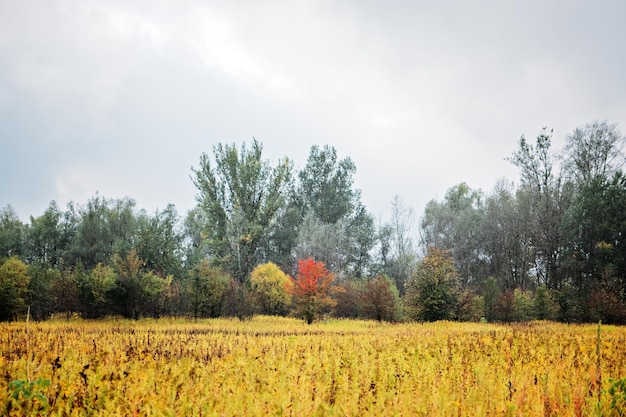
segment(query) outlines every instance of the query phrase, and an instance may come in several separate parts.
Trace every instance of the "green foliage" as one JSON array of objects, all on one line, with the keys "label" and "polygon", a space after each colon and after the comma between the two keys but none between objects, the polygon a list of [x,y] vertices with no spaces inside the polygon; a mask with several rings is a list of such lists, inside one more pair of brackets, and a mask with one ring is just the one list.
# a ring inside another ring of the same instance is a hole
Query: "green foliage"
[{"label": "green foliage", "polygon": [[[626,225],[626,177],[622,172],[625,160],[621,147],[626,138],[608,122],[593,122],[569,134],[562,153],[552,151],[552,132],[545,128],[532,143],[523,137],[509,160],[520,169],[521,184],[500,181],[489,196],[462,183],[450,187],[442,202],[429,201],[420,225],[421,244],[447,250],[452,279],[434,279],[440,272],[430,266],[429,251],[416,272],[419,257],[411,229],[411,210],[403,207],[399,196],[394,197],[390,222],[376,226],[353,186],[355,167],[350,158],[339,159],[335,148],[312,146],[305,168],[294,175],[292,164],[286,159],[273,166],[262,158],[262,145],[254,139],[251,145],[215,145],[212,158],[203,154],[193,180],[198,189],[198,206],[187,214],[182,223],[173,205],[152,214],[136,210],[133,199],[112,200],[97,195],[84,205],[69,204],[64,212],[52,201],[41,216],[31,216],[28,224],[23,224],[11,206],[0,209],[0,320],[18,319],[29,305],[34,318],[41,320],[60,312],[95,318],[117,313],[131,318],[164,314],[225,315],[249,317],[255,313],[286,314],[289,305],[283,285],[268,279],[255,280],[250,273],[257,265],[272,261],[285,271],[292,271],[296,259],[314,258],[339,278],[340,284],[332,288],[337,316],[379,318],[373,293],[398,290],[411,317],[421,320],[450,319],[464,320],[513,321],[529,319],[626,323],[626,247],[623,236]],[[203,258],[221,272],[204,275],[197,272]],[[363,278],[379,274],[393,278],[395,286]],[[17,260],[28,267],[25,274],[13,270]]]},{"label": "green foliage", "polygon": [[67,264],[72,265],[80,263],[88,271],[94,268],[99,263],[107,264],[114,254],[123,256],[131,250],[136,228],[135,203],[133,199],[109,200],[97,195],[87,202],[86,206],[80,208],[79,213],[80,220],[76,232],[76,236],[71,247],[71,251],[67,254]]},{"label": "green foliage", "polygon": [[32,264],[28,266],[28,272],[31,278],[29,282],[28,291],[29,298],[27,302],[30,306],[31,315],[36,320],[43,320],[49,318],[51,314],[55,312],[55,307],[54,296],[51,290],[56,281],[60,279],[61,274],[59,268],[51,268],[41,264]]},{"label": "green foliage", "polygon": [[485,219],[483,200],[483,196],[480,190],[472,190],[466,183],[461,183],[450,188],[446,193],[444,201],[440,203],[432,200],[427,204],[421,223],[422,238],[426,247],[438,247],[445,250],[449,250],[459,274],[459,282],[468,287],[477,284],[484,275],[483,262],[476,256],[477,246],[476,236],[480,235]]},{"label": "green foliage", "polygon": [[201,261],[192,273],[191,284],[191,303],[194,318],[207,317],[218,317],[222,315],[224,306],[226,302],[230,278],[228,275],[219,268],[211,265],[207,259]]},{"label": "green foliage", "polygon": [[518,288],[513,291],[513,313],[512,320],[520,322],[527,321],[533,318],[533,301],[531,295],[527,292]]},{"label": "green foliage", "polygon": [[533,315],[535,319],[542,320],[552,320],[556,318],[558,313],[558,306],[555,301],[554,301],[550,292],[545,286],[541,285],[535,290],[535,294],[533,300]]},{"label": "green foliage", "polygon": [[23,257],[25,228],[18,215],[12,206],[8,205],[0,209],[0,262],[12,256]]},{"label": "green foliage", "polygon": [[[610,302],[616,307],[626,300],[621,279],[626,276],[626,248],[622,236],[626,227],[626,177],[618,172],[611,178],[598,176],[582,187],[575,198],[562,223],[565,239],[568,267],[571,274],[573,287],[578,290],[583,299],[594,308],[602,309]],[[610,320],[615,322],[619,317]]]},{"label": "green foliage", "polygon": [[170,204],[162,211],[157,210],[153,216],[149,216],[144,213],[137,218],[137,228],[134,246],[138,255],[145,263],[145,267],[149,270],[153,271],[156,275],[163,277],[170,275],[175,275],[180,276],[182,268],[181,255],[182,250],[181,247],[182,237],[177,228],[178,220],[178,215],[174,206]]},{"label": "green foliage", "polygon": [[47,415],[48,410],[50,406],[47,397],[42,393],[45,389],[49,388],[51,383],[48,379],[39,378],[33,381],[21,380],[14,380],[8,383],[8,400],[4,412],[8,415],[17,415],[19,414],[31,416]]},{"label": "green foliage", "polygon": [[256,294],[257,298],[262,314],[273,315],[285,315],[291,302],[291,297],[290,292],[292,283],[289,277],[273,263],[270,262],[256,266],[250,276],[250,283],[252,291]]},{"label": "green foliage", "polygon": [[16,319],[19,315],[26,312],[26,300],[28,293],[28,287],[30,280],[30,276],[26,264],[16,257],[9,257],[0,267],[0,321],[4,321]]},{"label": "green foliage", "polygon": [[216,262],[241,282],[246,280],[255,265],[259,263],[260,248],[265,245],[270,237],[270,226],[277,217],[279,210],[284,205],[284,193],[290,180],[292,166],[288,159],[280,161],[275,168],[262,159],[262,145],[254,139],[249,149],[244,143],[239,151],[234,145],[217,144],[214,148],[214,163],[206,153],[201,155],[199,169],[193,171],[195,175],[193,180],[199,192],[197,200],[206,216],[206,224],[204,230],[207,245]]},{"label": "green foliage", "polygon": [[459,275],[448,252],[432,246],[422,261],[418,266],[406,286],[405,303],[415,319],[428,321],[445,320],[452,319],[459,294]]},{"label": "green foliage", "polygon": [[327,145],[322,148],[316,145],[312,147],[304,169],[299,172],[299,194],[300,200],[303,205],[302,213],[310,212],[324,224],[334,224],[340,220],[350,218],[353,212],[358,193],[352,189],[353,179],[356,168],[350,157],[339,160],[335,148]]},{"label": "green foliage", "polygon": [[88,274],[78,274],[79,280],[79,296],[84,309],[83,311],[86,316],[91,318],[100,317],[104,317],[111,309],[111,298],[116,288],[118,278],[114,269],[99,262],[94,269]]},{"label": "green foliage", "polygon": [[59,270],[51,284],[50,289],[51,298],[56,311],[65,313],[67,319],[69,319],[73,313],[80,311],[80,301],[79,290],[80,276],[83,268],[77,267],[72,268],[68,267]]},{"label": "green foliage", "polygon": [[610,386],[606,392],[608,395],[610,400],[609,404],[610,410],[609,416],[617,416],[621,417],[626,416],[626,378],[622,378],[620,379],[609,379]]},{"label": "green foliage", "polygon": [[172,282],[172,277],[161,278],[150,271],[144,269],[144,262],[139,258],[133,249],[124,257],[114,254],[113,259],[114,268],[117,274],[117,283],[112,295],[114,301],[117,305],[121,314],[125,317],[136,319],[147,315],[158,316],[163,306],[164,300]]},{"label": "green foliage", "polygon": [[498,298],[499,294],[498,283],[494,277],[490,277],[485,281],[485,285],[483,293],[484,312],[484,316],[487,321],[492,321],[494,317],[494,308]]}]

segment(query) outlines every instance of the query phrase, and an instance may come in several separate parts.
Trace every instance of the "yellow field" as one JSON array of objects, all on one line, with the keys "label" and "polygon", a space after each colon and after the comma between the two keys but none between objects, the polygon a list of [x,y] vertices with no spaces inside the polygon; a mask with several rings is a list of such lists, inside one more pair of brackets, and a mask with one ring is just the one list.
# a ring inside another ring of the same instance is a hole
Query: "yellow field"
[{"label": "yellow field", "polygon": [[287,318],[257,317],[247,322],[222,319],[193,322],[181,320],[33,322],[25,323],[0,324],[0,411],[14,415],[34,414],[41,407],[42,415],[73,415],[228,416],[277,415],[300,416],[323,415],[350,416],[377,415],[394,416],[501,416],[506,415],[557,416],[624,415],[625,409],[622,377],[626,376],[626,328],[602,326],[599,345],[596,325],[581,326],[541,323],[509,326],[477,323],[387,324],[359,321],[331,321],[309,325]]}]

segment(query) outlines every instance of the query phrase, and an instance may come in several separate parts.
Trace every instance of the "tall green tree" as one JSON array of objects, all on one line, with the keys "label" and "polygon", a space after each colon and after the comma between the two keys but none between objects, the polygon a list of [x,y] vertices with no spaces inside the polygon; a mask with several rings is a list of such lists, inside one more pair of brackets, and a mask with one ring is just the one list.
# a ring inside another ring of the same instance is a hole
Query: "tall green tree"
[{"label": "tall green tree", "polygon": [[[500,181],[495,187],[491,194],[487,197],[485,205],[485,219],[483,225],[482,235],[484,244],[484,253],[488,266],[488,275],[497,281],[497,286],[505,291],[513,291],[516,287],[526,291],[531,285],[530,275],[536,261],[536,250],[533,244],[533,228],[528,226],[534,224],[532,217],[531,202],[528,188],[521,188],[516,191],[511,183]],[[487,292],[491,285],[485,282],[482,290]]]},{"label": "tall green tree", "polygon": [[518,148],[508,160],[519,168],[523,186],[530,199],[531,219],[532,223],[527,225],[532,231],[532,243],[536,254],[535,261],[536,285],[545,284],[550,290],[559,288],[564,278],[562,263],[563,258],[561,242],[562,238],[560,224],[564,215],[568,208],[572,195],[572,189],[570,184],[564,180],[558,165],[558,155],[551,149],[552,137],[552,132],[545,129],[538,135],[534,144],[528,143],[523,135],[520,139]]},{"label": "tall green tree", "polygon": [[484,243],[482,234],[484,219],[484,210],[483,195],[480,190],[472,190],[465,182],[449,188],[443,202],[432,200],[427,204],[421,223],[422,243],[424,247],[437,247],[449,251],[453,258],[459,273],[462,284],[471,287],[480,287],[485,279]]},{"label": "tall green tree", "polygon": [[331,272],[338,274],[362,276],[367,272],[370,262],[371,251],[375,243],[374,221],[360,201],[360,191],[353,188],[354,176],[356,167],[350,158],[339,159],[335,148],[327,145],[322,148],[316,146],[312,147],[305,166],[298,174],[298,181],[292,201],[291,223],[297,236],[292,251],[295,258],[302,259],[310,257],[323,262]]},{"label": "tall green tree", "polygon": [[339,160],[335,148],[326,145],[322,148],[316,145],[312,147],[305,167],[298,173],[299,181],[299,194],[304,207],[303,214],[310,210],[323,224],[333,224],[340,220],[351,216],[355,208],[355,204],[359,193],[352,188],[356,168],[350,157]]},{"label": "tall green tree", "polygon": [[284,203],[284,194],[290,179],[292,165],[288,159],[281,160],[274,168],[262,156],[262,144],[255,139],[249,147],[244,143],[239,150],[234,144],[230,145],[218,144],[213,149],[213,160],[206,154],[201,155],[199,168],[193,170],[194,175],[193,180],[198,190],[197,201],[206,214],[207,223],[204,231],[208,247],[215,262],[230,272],[241,282],[245,282],[255,265],[266,260],[268,254],[262,251],[271,235],[270,227]]},{"label": "tall green tree", "polygon": [[82,306],[82,313],[85,317],[92,318],[97,318],[104,317],[114,311],[115,296],[120,294],[117,290],[118,276],[113,268],[100,263],[88,273],[81,273],[80,267],[76,267],[76,273],[79,280],[79,296]]},{"label": "tall green tree", "polygon": [[623,147],[626,143],[626,137],[622,135],[618,128],[617,124],[610,124],[606,121],[594,121],[583,126],[575,128],[573,132],[566,137],[566,143],[564,151],[564,163],[568,174],[577,184],[582,185],[589,183],[597,176],[610,177],[624,166],[624,160]]},{"label": "tall green tree", "polygon": [[361,278],[370,272],[373,266],[372,250],[376,243],[376,231],[373,217],[366,209],[364,205],[359,202],[354,214],[350,219],[347,227],[348,249],[348,255],[346,260],[349,273],[357,278]]},{"label": "tall green tree", "polygon": [[298,231],[297,242],[293,252],[294,256],[299,259],[303,259],[312,258],[323,263],[328,270],[336,274],[345,270],[347,262],[347,257],[349,248],[346,233],[347,226],[345,221],[340,220],[335,223],[325,223],[315,216],[313,212],[308,212],[303,219]]},{"label": "tall green tree", "polygon": [[70,254],[66,263],[70,265],[82,264],[86,270],[91,270],[99,263],[107,264],[114,254],[125,255],[132,247],[136,228],[135,201],[128,198],[113,201],[97,195],[88,201],[86,205],[78,209],[78,215],[80,220]]},{"label": "tall green tree", "polygon": [[138,257],[144,261],[147,269],[152,271],[157,275],[163,277],[170,275],[178,277],[182,276],[182,242],[183,238],[179,228],[179,218],[176,210],[173,205],[169,204],[163,211],[157,211],[151,216],[144,213],[140,214],[137,218],[137,228],[133,246],[137,253]]},{"label": "tall green tree", "polygon": [[30,224],[27,230],[27,260],[32,263],[39,263],[50,266],[59,267],[61,262],[68,252],[76,234],[76,220],[70,213],[64,214],[57,205],[53,200],[41,216],[37,217],[30,216]]},{"label": "tall green tree", "polygon": [[[626,245],[623,241],[623,236],[626,229],[626,177],[618,171],[611,179],[598,175],[580,190],[563,220],[562,225],[568,272],[572,279],[573,286],[578,290],[582,301],[588,300],[596,289],[603,289],[606,295],[613,294],[626,303],[626,287],[622,281],[626,274]],[[596,297],[596,303],[603,304],[602,297]],[[581,305],[590,305],[587,301]]]},{"label": "tall green tree", "polygon": [[12,256],[24,257],[24,252],[25,226],[21,221],[16,211],[10,204],[0,209],[0,262]]}]

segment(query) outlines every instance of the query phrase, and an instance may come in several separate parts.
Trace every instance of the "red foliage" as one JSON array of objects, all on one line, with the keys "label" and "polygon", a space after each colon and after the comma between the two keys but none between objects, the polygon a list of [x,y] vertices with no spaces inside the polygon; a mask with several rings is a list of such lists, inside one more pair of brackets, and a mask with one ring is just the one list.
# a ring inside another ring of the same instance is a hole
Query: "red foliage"
[{"label": "red foliage", "polygon": [[320,294],[326,294],[334,277],[325,267],[324,263],[320,262],[316,262],[311,258],[298,261],[297,280],[292,278],[293,284],[292,290],[294,295],[302,297],[319,295]]},{"label": "red foliage", "polygon": [[330,286],[335,276],[327,270],[322,262],[316,262],[311,258],[307,259],[298,261],[297,279],[292,279],[293,284],[292,291],[296,307],[296,314],[304,318],[309,324],[326,311],[334,306],[334,302],[330,296]]}]

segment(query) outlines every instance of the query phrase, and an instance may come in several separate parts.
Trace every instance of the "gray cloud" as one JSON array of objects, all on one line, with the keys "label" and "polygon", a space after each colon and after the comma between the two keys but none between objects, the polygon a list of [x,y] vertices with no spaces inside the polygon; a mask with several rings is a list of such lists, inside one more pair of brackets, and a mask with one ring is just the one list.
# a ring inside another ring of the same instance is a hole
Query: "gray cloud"
[{"label": "gray cloud", "polygon": [[188,175],[201,154],[220,141],[262,140],[269,159],[289,156],[302,167],[312,144],[331,144],[344,156],[352,156],[358,168],[356,185],[363,190],[364,202],[376,216],[387,216],[391,198],[397,193],[420,214],[427,200],[442,197],[447,188],[461,181],[488,191],[502,175],[514,180],[515,170],[506,161],[521,134],[533,137],[544,126],[554,127],[556,147],[573,128],[595,119],[608,119],[626,129],[625,81],[622,75],[626,30],[621,22],[626,6],[620,1],[445,2],[314,1],[292,2],[257,1],[199,2],[53,1],[13,2],[0,0],[0,135],[3,145],[0,170],[0,204],[13,204],[22,216],[39,215],[51,200],[83,202],[97,191],[108,197],[132,197],[148,211],[174,202],[182,213],[193,206],[195,191]]}]

